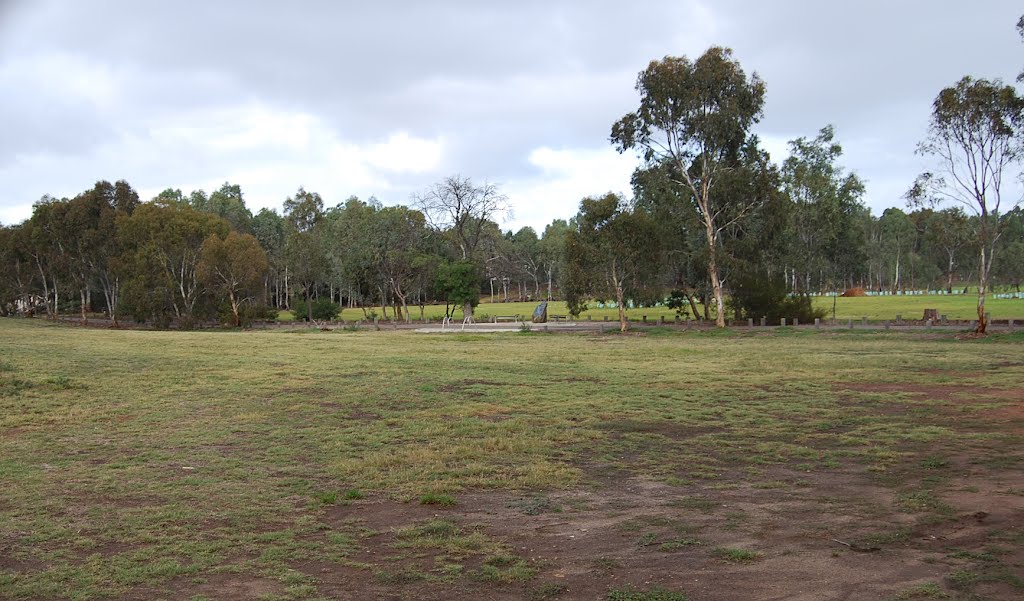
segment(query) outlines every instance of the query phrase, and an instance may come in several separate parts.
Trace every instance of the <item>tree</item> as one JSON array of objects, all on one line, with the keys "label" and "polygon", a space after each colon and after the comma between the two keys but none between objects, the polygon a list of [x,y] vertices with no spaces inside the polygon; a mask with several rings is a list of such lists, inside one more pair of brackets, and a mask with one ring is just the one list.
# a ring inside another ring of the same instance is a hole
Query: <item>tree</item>
[{"label": "tree", "polygon": [[[509,213],[508,198],[493,184],[474,185],[470,179],[456,175],[447,177],[423,193],[414,196],[415,206],[421,210],[430,224],[439,230],[447,230],[451,235],[459,251],[462,261],[475,261],[479,265],[475,271],[479,273],[480,258],[476,256],[487,222],[502,218]],[[472,318],[474,305],[468,302],[463,307],[466,318]]]},{"label": "tree", "polygon": [[[252,218],[251,225],[253,234],[266,254],[269,266],[264,286],[265,292],[264,304],[272,305],[278,308],[285,307],[287,302],[287,283],[286,279],[287,271],[287,263],[285,254],[286,244],[286,223],[283,217],[273,210],[264,208]],[[274,297],[273,303],[269,301],[271,286],[273,283]]]},{"label": "tree", "polygon": [[539,242],[539,256],[542,267],[547,280],[547,300],[553,300],[553,284],[561,275],[561,270],[564,263],[565,238],[571,228],[570,224],[561,219],[556,219],[546,226]]},{"label": "tree", "polygon": [[887,259],[887,263],[893,274],[892,289],[893,293],[904,290],[905,286],[902,276],[905,263],[912,250],[917,233],[913,223],[904,212],[896,208],[889,208],[884,211],[879,221],[879,225],[881,233],[881,245]]},{"label": "tree", "polygon": [[219,189],[206,198],[200,190],[199,194],[193,193],[193,207],[198,210],[214,214],[226,220],[231,225],[232,229],[241,233],[251,233],[253,217],[250,210],[245,205],[242,192],[240,186],[225,182]]},{"label": "tree", "polygon": [[708,251],[707,266],[717,309],[717,325],[724,328],[724,294],[719,268],[720,238],[724,230],[748,216],[759,205],[759,200],[712,194],[721,175],[733,167],[753,125],[761,118],[765,86],[756,73],[748,79],[729,48],[712,47],[695,61],[682,57],[667,57],[660,61],[653,61],[639,74],[636,87],[641,97],[640,109],[623,117],[612,126],[611,141],[621,153],[629,149],[639,149],[647,164],[671,163],[673,183],[685,189],[700,218]]},{"label": "tree", "polygon": [[939,170],[921,174],[905,196],[911,204],[933,204],[952,203],[961,206],[977,216],[975,236],[979,251],[978,322],[977,333],[986,333],[985,302],[994,253],[999,236],[998,220],[1002,210],[1011,208],[1020,202],[1019,198],[1003,203],[1003,177],[1024,158],[1024,101],[1012,86],[1005,85],[1000,81],[964,77],[956,85],[942,90],[934,102],[928,135],[918,146],[918,153],[935,159]]},{"label": "tree", "polygon": [[[447,303],[464,306],[464,318],[472,317],[472,308],[479,303],[480,295],[480,282],[479,265],[470,261],[458,261],[453,263],[445,263],[438,267],[435,284],[435,289],[443,296]],[[465,312],[466,306],[470,307],[469,313]],[[454,314],[454,307],[450,310]]]},{"label": "tree", "polygon": [[[825,126],[813,140],[799,138],[789,143],[790,155],[784,162],[782,168],[783,189],[792,205],[789,227],[792,246],[788,263],[803,277],[794,277],[799,292],[810,293],[814,287],[819,291],[831,283],[833,289],[862,262],[863,242],[860,236],[858,213],[864,209],[861,198],[864,192],[864,183],[854,174],[846,174],[836,161],[842,154],[842,147],[835,141],[833,126]],[[817,286],[812,286],[812,280],[817,280]]]},{"label": "tree", "polygon": [[658,296],[651,291],[660,263],[660,256],[656,224],[647,212],[628,207],[618,195],[610,193],[600,198],[587,198],[581,201],[580,210],[576,218],[577,227],[566,236],[566,284],[565,295],[571,313],[578,316],[589,298],[606,299],[613,298],[617,302],[621,332],[628,330],[625,307],[627,301]]},{"label": "tree", "polygon": [[235,327],[241,327],[240,307],[244,304],[253,302],[261,287],[268,265],[266,254],[254,236],[230,231],[225,238],[212,233],[202,244],[198,273],[200,279],[207,288],[227,297]]},{"label": "tree", "polygon": [[312,322],[312,291],[317,282],[324,280],[330,267],[324,250],[323,235],[320,226],[323,219],[323,201],[319,194],[305,191],[301,186],[294,197],[288,197],[284,203],[284,214],[288,227],[286,234],[286,253],[295,280],[302,288],[305,299],[307,319]]},{"label": "tree", "polygon": [[120,262],[127,279],[126,294],[131,310],[137,319],[156,317],[164,321],[169,311],[187,327],[194,321],[201,301],[205,304],[204,286],[199,277],[199,266],[203,244],[211,234],[225,237],[230,229],[227,222],[213,215],[196,211],[188,206],[145,203],[138,206],[131,215],[119,217],[118,226],[124,249]]},{"label": "tree", "polygon": [[952,281],[958,265],[959,256],[962,250],[972,240],[972,230],[970,222],[966,214],[958,206],[932,213],[927,219],[926,223],[925,238],[928,246],[939,251],[941,255],[943,271],[946,276],[946,289],[948,293],[952,293]]}]

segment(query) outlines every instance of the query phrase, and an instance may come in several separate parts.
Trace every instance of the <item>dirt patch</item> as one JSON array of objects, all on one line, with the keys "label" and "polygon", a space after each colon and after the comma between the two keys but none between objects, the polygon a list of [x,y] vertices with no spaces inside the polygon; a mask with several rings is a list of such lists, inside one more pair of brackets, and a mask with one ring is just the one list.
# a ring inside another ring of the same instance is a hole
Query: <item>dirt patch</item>
[{"label": "dirt patch", "polygon": [[[976,497],[942,493],[943,500],[957,510],[952,517],[921,521],[921,516],[897,509],[895,491],[858,469],[809,474],[774,466],[764,475],[773,485],[732,481],[730,488],[718,483],[673,486],[645,480],[627,479],[569,492],[473,492],[458,495],[455,507],[439,508],[378,498],[327,509],[323,522],[336,530],[358,525],[366,534],[350,561],[377,567],[323,563],[294,566],[320,580],[320,594],[385,599],[477,598],[504,599],[538,597],[544,591],[560,591],[556,599],[602,599],[612,590],[629,585],[644,589],[656,585],[707,601],[723,601],[741,598],[779,598],[804,600],[888,598],[927,582],[942,582],[952,570],[969,563],[970,553],[981,553],[993,543],[992,534],[1024,522],[1024,497],[981,503],[994,484]],[[395,547],[397,531],[439,519],[501,542],[506,552],[526,560],[537,573],[525,582],[486,582],[472,576],[486,557],[441,558],[434,552],[411,554]],[[431,581],[443,561],[461,563],[462,574],[447,582]],[[729,562],[718,549],[740,549],[756,554],[750,562]],[[835,541],[868,541],[875,552],[859,552]],[[964,480],[975,486],[985,478],[981,470]],[[987,591],[993,599],[1015,599],[994,588]],[[379,568],[392,577],[382,583]]]},{"label": "dirt patch", "polygon": [[121,598],[130,601],[151,601],[156,599],[179,600],[183,601],[199,598],[207,598],[228,601],[240,601],[280,596],[285,592],[285,585],[274,580],[245,574],[232,574],[210,574],[199,577],[182,577],[171,580],[164,586],[148,588],[141,590],[134,590]]}]

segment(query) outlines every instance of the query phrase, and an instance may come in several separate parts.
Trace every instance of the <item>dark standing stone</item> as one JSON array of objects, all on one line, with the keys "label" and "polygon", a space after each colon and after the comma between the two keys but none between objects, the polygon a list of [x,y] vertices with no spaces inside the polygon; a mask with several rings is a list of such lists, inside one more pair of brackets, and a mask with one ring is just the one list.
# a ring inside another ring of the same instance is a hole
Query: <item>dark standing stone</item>
[{"label": "dark standing stone", "polygon": [[538,305],[533,314],[532,319],[533,323],[547,323],[547,301],[543,301]]}]

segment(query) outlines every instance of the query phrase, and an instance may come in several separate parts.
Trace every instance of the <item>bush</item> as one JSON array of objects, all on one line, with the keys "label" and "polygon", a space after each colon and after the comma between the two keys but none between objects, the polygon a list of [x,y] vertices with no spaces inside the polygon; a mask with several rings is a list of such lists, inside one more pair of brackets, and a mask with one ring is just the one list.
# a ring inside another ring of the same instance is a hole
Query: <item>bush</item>
[{"label": "bush", "polygon": [[824,317],[827,310],[814,308],[810,297],[806,295],[789,296],[784,280],[780,277],[771,277],[761,274],[748,274],[734,278],[729,302],[730,308],[745,318],[755,318],[766,317],[771,323],[782,318],[789,320],[798,319],[803,323],[810,323],[816,318]]},{"label": "bush", "polygon": [[328,320],[326,321],[335,320],[340,310],[340,306],[329,299],[325,298],[320,298],[313,303],[312,308],[312,313],[313,319],[321,321]]}]

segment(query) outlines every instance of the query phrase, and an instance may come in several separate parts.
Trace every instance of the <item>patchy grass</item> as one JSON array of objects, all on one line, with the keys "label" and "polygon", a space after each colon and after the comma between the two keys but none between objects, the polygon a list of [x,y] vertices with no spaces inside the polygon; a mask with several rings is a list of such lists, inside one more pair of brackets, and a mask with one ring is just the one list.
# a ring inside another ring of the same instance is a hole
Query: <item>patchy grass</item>
[{"label": "patchy grass", "polygon": [[[572,520],[587,510],[572,500],[573,492],[614,490],[626,496],[621,512],[647,495],[625,482],[670,483],[676,500],[658,505],[664,515],[623,518],[622,557],[602,549],[597,569],[609,573],[630,568],[631,553],[668,561],[714,553],[726,561],[751,562],[758,554],[730,547],[757,536],[766,519],[722,500],[738,490],[821,497],[822,508],[863,517],[855,533],[834,533],[806,518],[808,532],[906,549],[923,535],[915,527],[957,519],[946,493],[963,465],[982,474],[1015,474],[1021,466],[1022,429],[1015,410],[1024,377],[1020,337],[993,339],[981,344],[938,333],[678,333],[649,336],[517,335],[424,336],[408,332],[142,332],[56,327],[37,320],[0,320],[0,597],[97,599],[215,596],[217,577],[265,581],[264,597],[291,599],[327,597],[319,571],[305,576],[296,567],[325,565],[352,570],[350,577],[398,587],[452,583],[514,591],[523,598],[561,595],[543,584],[552,574],[524,550],[462,518],[460,511],[481,491],[505,493],[497,507],[536,529]],[[964,590],[993,583],[1019,590],[1015,563],[950,557],[949,586]],[[828,477],[868,477],[885,495],[874,504],[829,500]],[[1007,524],[979,536],[1017,553],[1024,545],[1020,527]],[[399,521],[368,523],[365,508],[396,504]],[[677,599],[660,593],[618,590],[608,599]],[[1020,485],[1007,483],[1000,502],[1019,500]],[[771,521],[789,524],[806,516],[779,514]]]}]

